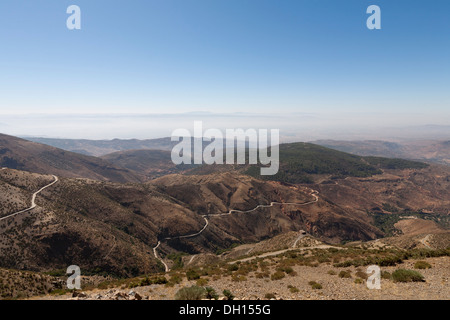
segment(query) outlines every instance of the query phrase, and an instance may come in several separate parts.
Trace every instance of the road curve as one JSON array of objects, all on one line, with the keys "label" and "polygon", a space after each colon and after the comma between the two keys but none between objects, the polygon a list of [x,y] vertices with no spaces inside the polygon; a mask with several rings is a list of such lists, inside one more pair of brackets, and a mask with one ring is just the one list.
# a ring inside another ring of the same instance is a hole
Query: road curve
[{"label": "road curve", "polygon": [[252,209],[244,211],[233,209],[225,213],[202,215],[205,221],[204,227],[198,232],[192,234],[184,235],[173,237],[167,237],[162,239],[158,241],[157,245],[153,248],[153,252],[156,259],[160,261],[165,267],[165,272],[169,272],[171,270],[166,263],[159,257],[157,253],[157,249],[160,245],[162,240],[171,240],[176,239],[189,238],[194,237],[199,235],[206,229],[209,224],[208,217],[213,217],[229,215],[233,213],[248,213],[253,212],[261,208],[267,208],[272,207],[275,205],[290,205],[303,206],[311,204],[318,202],[319,198],[317,195],[319,192],[315,190],[311,189],[310,195],[314,197],[315,199],[311,201],[303,203],[289,203],[291,202],[284,203],[276,202],[272,202],[268,205],[259,205]]},{"label": "road curve", "polygon": [[[36,206],[35,200],[37,195],[44,190],[59,181],[58,177],[54,175],[53,174],[54,181],[51,183],[43,187],[34,193],[33,193],[31,201],[31,205],[29,208],[10,214],[4,217],[0,218],[0,221],[4,220],[17,215],[21,213],[27,212],[35,208]],[[4,169],[6,168],[2,168],[2,170]]]},{"label": "road curve", "polygon": [[160,258],[159,257],[157,253],[157,249],[160,245],[161,243],[159,240],[157,244],[153,249],[153,252],[156,259],[160,261],[164,266],[165,268],[165,272],[169,272],[170,270],[170,269],[166,263]]},{"label": "road curve", "polygon": [[315,194],[318,194],[318,191],[312,190],[313,191],[309,194],[312,195],[315,199],[315,200],[303,203],[298,203],[282,202],[284,203],[278,202],[272,202],[268,205],[259,205],[254,208],[253,209],[244,211],[233,209],[226,213],[212,214],[206,215],[209,217],[222,216],[229,215],[233,213],[248,213],[253,212],[261,208],[267,208],[272,207],[275,205],[288,205],[303,206],[311,204],[317,202],[319,199],[317,195]]}]

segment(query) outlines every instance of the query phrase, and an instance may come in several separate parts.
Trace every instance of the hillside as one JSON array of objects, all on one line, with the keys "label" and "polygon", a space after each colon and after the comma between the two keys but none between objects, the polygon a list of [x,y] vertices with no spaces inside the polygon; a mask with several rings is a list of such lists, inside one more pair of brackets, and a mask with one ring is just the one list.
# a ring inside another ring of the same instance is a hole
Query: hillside
[{"label": "hillside", "polygon": [[113,164],[133,171],[142,176],[143,179],[151,179],[168,174],[181,173],[193,168],[197,165],[175,165],[171,159],[171,152],[163,150],[129,150],[123,151],[116,152],[102,156],[101,158]]},{"label": "hillside", "polygon": [[29,141],[11,136],[0,134],[0,167],[23,170],[35,173],[46,174],[53,174],[64,177],[78,178],[81,177],[106,181],[123,182],[137,182],[140,180],[138,176],[126,169],[119,167],[99,158],[66,151],[53,147]]},{"label": "hillside", "polygon": [[[272,180],[293,183],[311,183],[316,180],[315,175],[328,175],[332,178],[341,178],[350,176],[357,177],[366,177],[381,173],[381,169],[423,168],[427,165],[421,163],[400,159],[394,159],[378,157],[363,157],[308,143],[289,143],[280,145],[280,171],[274,176],[260,176],[260,166],[236,165],[184,165],[176,166],[171,162],[170,151],[176,142],[171,142],[169,138],[140,140],[84,140],[32,138],[33,140],[43,142],[69,150],[90,154],[101,155],[101,158],[119,167],[125,168],[136,173],[143,179],[150,179],[172,173],[197,174],[208,174],[220,172],[235,171],[248,174],[259,179]],[[208,144],[204,141],[203,148]]]},{"label": "hillside", "polygon": [[446,166],[431,165],[427,168],[419,169],[408,169],[398,170],[386,169],[383,174],[372,177],[362,178],[350,177],[333,181],[325,180],[313,186],[328,199],[337,205],[351,208],[356,212],[367,212],[384,215],[388,214],[392,215],[399,214],[407,216],[413,213],[419,213],[423,216],[436,217],[442,217],[444,223],[445,217],[449,215],[450,209],[450,169]]},{"label": "hillside", "polygon": [[[450,293],[448,284],[450,255],[450,249],[434,247],[435,239],[431,239],[432,248],[410,246],[403,248],[405,243],[413,243],[414,239],[407,240],[403,239],[404,243],[397,246],[390,242],[398,237],[341,246],[336,246],[323,243],[308,234],[299,240],[299,232],[290,232],[253,245],[242,245],[231,250],[229,254],[220,256],[202,255],[183,256],[176,270],[152,276],[147,275],[125,280],[106,280],[96,285],[91,285],[93,280],[83,279],[82,292],[74,293],[59,290],[52,295],[36,296],[31,299],[48,300],[157,300],[177,299],[177,292],[196,285],[198,289],[207,287],[217,295],[215,299],[226,300],[223,290],[228,290],[238,300],[349,300],[353,299],[374,300],[415,300],[419,299],[432,300],[446,300]],[[376,264],[382,270],[381,288],[377,290],[368,290],[366,283],[370,274],[367,266]],[[422,278],[410,283],[399,276],[401,269],[412,270]],[[450,233],[438,235],[448,246]],[[257,252],[262,249],[268,253]]]},{"label": "hillside", "polygon": [[377,157],[363,157],[347,153],[308,143],[291,143],[280,145],[280,165],[279,172],[273,176],[260,176],[258,166],[252,166],[245,171],[249,175],[259,178],[292,183],[312,183],[317,175],[327,175],[331,179],[335,179],[349,177],[368,177],[382,173],[382,169],[425,168],[427,165],[421,163],[400,159],[393,159]]},{"label": "hillside", "polygon": [[[57,183],[39,194],[36,208],[29,212],[0,221],[0,253],[1,257],[0,267],[41,271],[50,271],[76,264],[89,272],[103,272],[129,276],[162,270],[152,251],[158,240],[162,241],[159,250],[163,257],[167,254],[179,251],[192,253],[207,252],[214,253],[235,243],[256,242],[288,231],[304,229],[322,239],[337,242],[344,240],[370,240],[382,234],[367,222],[321,199],[316,204],[309,189],[286,186],[276,183],[264,182],[234,173],[226,173],[207,176],[195,176],[169,175],[145,184],[120,184],[90,180],[61,178]],[[5,200],[13,203],[3,215],[27,206],[31,192],[47,184],[50,177],[35,175],[20,171],[9,169],[0,171],[0,181],[10,193]],[[273,201],[298,203],[306,205],[278,205],[253,210],[256,206],[269,204]],[[204,229],[198,236],[183,239],[177,237],[196,233]],[[227,214],[232,209],[252,212]],[[33,187],[24,187],[22,181],[29,181]],[[201,215],[207,215],[209,225],[205,228],[205,220]],[[12,179],[15,175],[21,179]],[[170,236],[173,240],[164,240]]]},{"label": "hillside", "polygon": [[443,141],[425,140],[394,142],[373,140],[365,141],[347,141],[325,140],[321,140],[315,141],[313,143],[337,150],[365,156],[372,156],[396,158],[412,159],[442,164],[450,164],[450,141]]},{"label": "hillside", "polygon": [[[273,257],[288,254],[285,247],[296,246],[301,251],[304,246],[313,246],[323,251],[345,241],[365,241],[382,237],[381,228],[387,231],[392,227],[403,235],[371,242],[376,249],[383,243],[412,249],[426,247],[448,248],[448,230],[441,223],[449,206],[445,201],[449,175],[439,167],[430,166],[424,169],[394,169],[373,177],[360,178],[352,177],[311,185],[318,193],[306,186],[287,185],[279,182],[263,181],[233,172],[204,175],[167,175],[143,184],[122,184],[84,179],[61,178],[57,183],[41,192],[36,201],[38,206],[29,212],[0,222],[0,268],[8,268],[62,274],[67,265],[78,264],[87,276],[111,276],[130,277],[164,271],[164,267],[154,254],[154,249],[159,240],[158,255],[172,269],[182,264],[210,270],[219,259],[244,258],[262,254],[271,262]],[[0,186],[4,192],[1,199],[3,216],[28,206],[31,193],[51,182],[51,176],[41,175],[10,169],[0,170]],[[54,279],[21,273],[13,276],[22,284],[30,278],[33,283],[28,291],[4,287],[5,294],[24,295],[58,289]],[[421,208],[420,204],[429,203],[427,214],[411,213],[402,206],[400,200],[410,192],[416,203],[406,199],[404,204],[417,204],[410,210]],[[368,208],[378,201],[385,201],[381,211],[374,211],[384,217],[393,219],[374,221]],[[228,281],[210,282],[221,288],[225,286],[236,290],[240,272]],[[311,276],[310,265],[300,258],[298,273]],[[392,186],[398,186],[398,199],[385,196]],[[266,291],[277,282],[260,282]],[[319,264],[326,260],[322,254],[315,251]],[[348,249],[348,257],[355,260],[355,250]],[[307,237],[300,239],[301,230],[307,231]],[[303,286],[304,277],[294,279]],[[334,278],[327,276],[327,283],[334,283]],[[247,297],[247,290],[242,292],[241,297]],[[40,280],[46,287],[41,290]],[[361,251],[360,255],[365,258],[366,253]],[[331,266],[324,266],[325,273]],[[353,293],[348,289],[347,297]]]},{"label": "hillside", "polygon": [[[368,241],[396,234],[391,242],[409,248],[438,245],[445,248],[447,244],[450,182],[450,170],[447,166],[429,165],[407,160],[357,156],[314,145],[299,143],[282,145],[280,152],[281,164],[279,181],[257,179],[243,173],[252,169],[248,166],[202,166],[184,171],[180,174],[165,174],[175,169],[167,159],[170,155],[167,151],[137,150],[124,151],[106,156],[116,167],[121,164],[136,172],[150,180],[144,183],[115,183],[93,171],[90,179],[79,178],[79,174],[91,172],[86,167],[77,172],[76,179],[64,176],[60,164],[73,156],[76,161],[93,159],[107,164],[105,159],[97,159],[6,136],[2,145],[3,154],[10,158],[15,155],[16,166],[34,165],[43,167],[46,175],[8,168],[0,169],[0,267],[58,274],[69,265],[79,265],[85,275],[129,277],[160,272],[197,260],[192,267],[203,261],[210,263],[225,258],[253,255],[266,251],[285,251],[285,243],[296,243],[303,229],[321,249],[349,242]],[[57,182],[37,195],[35,208],[17,215],[10,215],[30,207],[32,194],[53,181]],[[48,163],[48,152],[61,161]],[[310,184],[290,184],[305,180]],[[55,181],[53,175],[60,176]]]},{"label": "hillside", "polygon": [[71,139],[44,138],[35,137],[28,137],[27,140],[44,144],[59,148],[65,150],[88,155],[95,156],[101,156],[119,151],[136,150],[142,149],[145,150],[161,150],[170,151],[176,143],[172,142],[170,138],[150,139],[141,140],[137,139],[124,139],[102,140]]}]

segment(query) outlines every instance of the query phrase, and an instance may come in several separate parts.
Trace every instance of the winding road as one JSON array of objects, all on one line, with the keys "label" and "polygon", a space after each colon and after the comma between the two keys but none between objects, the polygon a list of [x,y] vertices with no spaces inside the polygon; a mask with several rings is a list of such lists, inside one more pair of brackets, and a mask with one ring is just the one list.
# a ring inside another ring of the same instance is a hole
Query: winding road
[{"label": "winding road", "polygon": [[[33,193],[31,201],[31,205],[29,208],[10,214],[4,217],[0,218],[0,221],[10,218],[17,215],[21,213],[27,212],[33,209],[37,206],[35,202],[36,198],[37,195],[44,190],[59,181],[58,177],[54,175],[53,174],[54,181],[51,183],[43,187],[34,193]],[[2,168],[2,170],[6,169],[7,168]]]},{"label": "winding road", "polygon": [[226,213],[212,214],[206,215],[202,217],[208,216],[209,217],[222,216],[229,215],[233,213],[248,213],[253,212],[261,208],[267,208],[272,207],[275,205],[291,205],[302,206],[311,204],[317,202],[319,198],[316,194],[318,194],[318,191],[312,190],[313,192],[309,193],[315,198],[315,200],[303,203],[294,203],[286,202],[282,203],[278,202],[271,202],[270,205],[259,205],[254,208],[253,209],[244,211],[233,209]]},{"label": "winding road", "polygon": [[302,203],[284,202],[283,203],[279,202],[272,202],[268,205],[259,205],[252,209],[244,211],[240,210],[232,209],[225,213],[202,215],[205,221],[204,227],[198,232],[192,234],[184,235],[173,237],[167,237],[162,239],[158,241],[157,245],[153,248],[153,252],[156,259],[160,261],[165,267],[165,272],[169,272],[171,270],[168,266],[158,255],[157,250],[161,244],[161,240],[171,240],[176,239],[189,238],[194,237],[199,235],[206,229],[209,224],[208,218],[213,217],[223,216],[230,215],[234,213],[250,213],[255,211],[261,208],[269,208],[275,205],[288,205],[303,206],[312,204],[318,202],[319,198],[317,195],[319,192],[315,190],[311,189],[310,195],[314,197],[314,200],[307,202]]},{"label": "winding road", "polygon": [[[154,256],[158,260],[163,264],[165,268],[165,272],[169,272],[170,270],[169,266],[159,256],[157,250],[161,244],[161,241],[188,238],[195,237],[201,234],[208,227],[209,223],[208,218],[222,216],[230,215],[234,213],[250,213],[255,211],[261,208],[269,208],[275,205],[281,205],[279,206],[287,205],[304,206],[318,202],[319,198],[317,195],[318,191],[311,189],[310,195],[314,197],[314,200],[307,202],[302,203],[284,202],[272,202],[268,205],[259,205],[252,209],[243,211],[243,210],[232,209],[227,212],[223,213],[216,214],[202,215],[202,217],[205,221],[205,224],[201,230],[195,233],[173,237],[167,237],[157,241],[157,245],[153,249]],[[38,190],[32,194],[31,203],[30,207],[14,213],[8,215],[4,217],[0,218],[0,221],[2,221],[17,215],[23,213],[30,211],[36,207],[36,199],[37,195],[47,188],[53,185],[59,181],[59,178],[53,174],[54,181]],[[111,252],[115,248],[116,243],[114,243],[109,253],[104,257],[106,258]],[[301,235],[295,242],[293,248],[301,237]],[[4,170],[9,169],[4,167],[0,169],[0,170]],[[268,253],[268,255],[277,254],[275,253]],[[192,256],[191,260],[194,258]]]},{"label": "winding road", "polygon": [[161,243],[159,240],[157,244],[153,249],[153,252],[156,259],[160,261],[164,266],[165,268],[165,272],[169,272],[170,270],[170,269],[166,263],[160,258],[159,257],[157,253],[157,249],[160,245]]}]

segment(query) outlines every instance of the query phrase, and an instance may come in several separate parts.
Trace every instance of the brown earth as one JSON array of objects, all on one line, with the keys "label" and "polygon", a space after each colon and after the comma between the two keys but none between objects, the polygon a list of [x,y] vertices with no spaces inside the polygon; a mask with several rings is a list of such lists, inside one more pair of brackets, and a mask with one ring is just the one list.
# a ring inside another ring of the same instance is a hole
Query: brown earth
[{"label": "brown earth", "polygon": [[[372,239],[381,233],[374,227],[321,200],[299,208],[294,205],[279,205],[268,208],[262,208],[249,213],[235,213],[223,216],[211,216],[215,214],[227,212],[232,209],[249,210],[261,204],[268,204],[272,201],[302,203],[314,201],[309,188],[287,186],[277,183],[259,181],[253,178],[232,173],[207,176],[167,176],[145,184],[119,184],[83,179],[72,179],[62,178],[54,185],[39,194],[36,201],[38,205],[34,210],[0,221],[0,266],[11,268],[40,271],[59,269],[75,264],[90,272],[106,272],[127,276],[158,271],[161,267],[153,254],[153,247],[164,238],[196,233],[204,227],[205,222],[201,215],[210,214],[208,226],[202,234],[192,238],[163,241],[159,249],[162,255],[178,251],[193,253],[213,253],[234,243],[255,242],[289,231],[304,229],[326,239],[338,241],[344,238],[355,239]],[[49,177],[8,169],[1,173],[0,180],[11,192],[11,198],[16,197],[25,203],[36,189],[48,183]],[[19,202],[10,208],[5,206],[4,214],[13,213],[6,211],[20,209],[23,204]],[[21,183],[29,180],[29,186],[25,188]]]},{"label": "brown earth", "polygon": [[137,175],[128,170],[112,164],[102,159],[62,150],[57,148],[29,141],[11,136],[0,134],[0,167],[4,167],[42,174],[53,174],[58,176],[75,178],[82,177],[106,181],[123,182],[137,182],[141,180]]},{"label": "brown earth", "polygon": [[344,208],[349,208],[354,211],[365,212],[369,211],[387,213],[394,213],[405,210],[416,211],[421,211],[432,214],[443,215],[450,215],[450,168],[446,166],[432,165],[427,168],[421,169],[389,170],[384,170],[383,174],[367,178],[348,177],[334,181],[325,181],[314,186],[325,197],[334,203]]}]

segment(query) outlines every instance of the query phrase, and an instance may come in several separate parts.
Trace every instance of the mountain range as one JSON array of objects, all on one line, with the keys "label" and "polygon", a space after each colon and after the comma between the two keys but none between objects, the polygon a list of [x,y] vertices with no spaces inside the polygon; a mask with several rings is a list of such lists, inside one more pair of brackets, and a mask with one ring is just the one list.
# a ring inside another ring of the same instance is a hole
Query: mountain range
[{"label": "mountain range", "polygon": [[[377,239],[397,230],[393,225],[406,215],[418,215],[433,225],[434,230],[446,230],[448,226],[450,183],[450,169],[446,166],[389,158],[358,156],[308,143],[293,143],[280,145],[280,173],[269,179],[258,176],[253,170],[258,167],[246,165],[210,166],[205,165],[177,167],[170,162],[169,150],[126,150],[98,157],[84,155],[6,135],[0,135],[0,186],[1,192],[0,229],[0,267],[48,272],[76,264],[91,274],[109,274],[124,277],[161,271],[174,262],[169,258],[177,254],[214,254],[243,243],[256,243],[292,231],[304,230],[318,239],[331,243]],[[37,206],[16,215],[10,215],[32,206],[32,194],[53,182],[56,182],[35,195]]]}]

